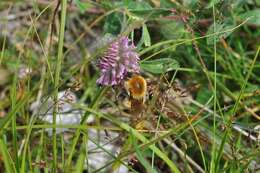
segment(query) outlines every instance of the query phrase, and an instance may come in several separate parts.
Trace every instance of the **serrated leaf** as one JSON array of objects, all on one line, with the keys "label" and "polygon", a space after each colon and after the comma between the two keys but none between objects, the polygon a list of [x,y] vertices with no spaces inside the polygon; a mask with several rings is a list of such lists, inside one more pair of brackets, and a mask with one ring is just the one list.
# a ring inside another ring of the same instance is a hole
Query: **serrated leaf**
[{"label": "serrated leaf", "polygon": [[158,74],[166,73],[166,72],[174,70],[178,68],[179,66],[178,62],[176,60],[169,58],[163,58],[161,59],[151,60],[143,62],[140,65],[142,69],[151,73]]},{"label": "serrated leaf", "polygon": [[244,13],[239,15],[239,17],[241,20],[245,20],[249,18],[250,18],[248,21],[248,23],[255,25],[260,26],[260,9],[256,9],[254,10],[248,11]]}]

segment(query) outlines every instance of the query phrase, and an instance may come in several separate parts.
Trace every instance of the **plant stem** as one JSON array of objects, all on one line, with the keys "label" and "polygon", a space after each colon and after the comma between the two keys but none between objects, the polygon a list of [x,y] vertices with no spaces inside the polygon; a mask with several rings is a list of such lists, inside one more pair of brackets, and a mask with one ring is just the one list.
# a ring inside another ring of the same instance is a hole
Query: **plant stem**
[{"label": "plant stem", "polygon": [[58,51],[56,67],[55,71],[54,84],[55,91],[54,96],[54,103],[55,103],[53,111],[53,126],[54,124],[53,133],[53,172],[56,172],[57,164],[57,155],[56,130],[56,126],[55,128],[56,122],[56,117],[58,110],[58,89],[60,77],[61,66],[63,58],[63,53],[64,35],[65,30],[66,12],[67,0],[62,0],[61,7],[61,19],[59,35],[58,47]]}]

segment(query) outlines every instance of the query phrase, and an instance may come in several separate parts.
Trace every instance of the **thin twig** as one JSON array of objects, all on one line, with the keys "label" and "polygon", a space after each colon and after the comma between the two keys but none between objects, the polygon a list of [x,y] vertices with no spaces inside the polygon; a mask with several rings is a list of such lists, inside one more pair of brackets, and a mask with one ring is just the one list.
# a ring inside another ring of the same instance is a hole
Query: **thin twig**
[{"label": "thin twig", "polygon": [[204,173],[206,172],[193,160],[193,159],[186,154],[172,142],[167,139],[163,139],[164,143],[165,142],[170,146],[182,157],[186,158],[188,162],[196,168],[199,172]]}]

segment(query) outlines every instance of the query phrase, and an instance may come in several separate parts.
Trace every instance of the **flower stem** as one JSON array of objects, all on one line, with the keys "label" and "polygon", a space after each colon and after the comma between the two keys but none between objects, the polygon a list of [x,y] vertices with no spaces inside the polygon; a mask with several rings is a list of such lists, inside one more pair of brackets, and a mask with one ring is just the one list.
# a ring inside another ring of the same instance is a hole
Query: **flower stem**
[{"label": "flower stem", "polygon": [[57,146],[56,139],[57,141],[56,130],[56,117],[58,110],[58,89],[60,77],[61,66],[63,58],[63,53],[64,35],[65,30],[66,12],[67,0],[62,0],[61,6],[62,4],[61,15],[61,19],[59,35],[58,47],[58,51],[56,67],[55,71],[54,84],[55,91],[54,96],[54,103],[55,103],[53,111],[53,126],[54,124],[53,133],[53,172],[56,173],[57,171]]}]

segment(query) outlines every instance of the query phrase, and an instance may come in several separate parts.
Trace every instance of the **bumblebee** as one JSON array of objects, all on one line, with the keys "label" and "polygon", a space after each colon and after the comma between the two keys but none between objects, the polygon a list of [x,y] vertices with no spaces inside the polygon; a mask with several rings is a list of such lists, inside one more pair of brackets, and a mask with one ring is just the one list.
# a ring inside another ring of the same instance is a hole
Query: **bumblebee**
[{"label": "bumblebee", "polygon": [[125,82],[125,88],[128,93],[132,99],[140,101],[142,101],[144,104],[146,95],[147,89],[147,85],[146,81],[142,76],[138,75],[133,75],[130,79]]},{"label": "bumblebee", "polygon": [[127,107],[129,107],[132,115],[132,121],[135,125],[136,122],[138,122],[144,118],[142,117],[145,109],[145,100],[147,93],[147,83],[145,79],[142,76],[138,75],[134,75],[127,80],[126,80],[124,85],[127,92],[129,96],[126,102],[125,103],[127,102]]}]

